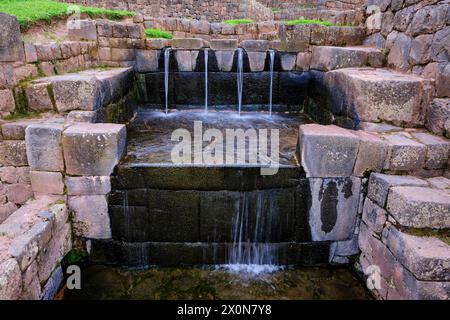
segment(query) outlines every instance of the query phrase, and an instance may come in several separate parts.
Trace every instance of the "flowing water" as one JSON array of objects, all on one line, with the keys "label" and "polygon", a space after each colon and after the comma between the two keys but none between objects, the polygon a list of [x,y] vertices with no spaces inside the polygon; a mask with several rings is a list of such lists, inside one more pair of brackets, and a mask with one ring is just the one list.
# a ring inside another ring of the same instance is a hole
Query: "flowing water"
[{"label": "flowing water", "polygon": [[170,56],[171,48],[166,48],[166,50],[164,52],[164,78],[165,84],[164,82],[165,88],[165,113],[168,114],[169,105],[168,101],[169,93],[169,74]]},{"label": "flowing water", "polygon": [[242,104],[243,98],[243,68],[244,52],[242,48],[238,48],[238,54],[237,75],[237,81],[238,101],[238,114],[241,115]]},{"label": "flowing water", "polygon": [[233,242],[229,249],[227,269],[237,272],[241,271],[243,272],[256,274],[276,271],[279,267],[278,263],[277,246],[272,243],[277,241],[273,236],[273,230],[278,224],[278,213],[272,200],[265,204],[263,197],[259,194],[256,201],[256,207],[252,210],[250,201],[245,193],[240,204],[236,209],[232,222],[231,238]]},{"label": "flowing water", "polygon": [[204,54],[205,72],[205,112],[208,112],[208,59],[209,51],[207,48],[204,50]]},{"label": "flowing water", "polygon": [[274,69],[275,55],[275,51],[273,50],[269,50],[270,62],[270,78],[269,105],[269,114],[271,117],[272,113],[273,97],[273,85]]}]

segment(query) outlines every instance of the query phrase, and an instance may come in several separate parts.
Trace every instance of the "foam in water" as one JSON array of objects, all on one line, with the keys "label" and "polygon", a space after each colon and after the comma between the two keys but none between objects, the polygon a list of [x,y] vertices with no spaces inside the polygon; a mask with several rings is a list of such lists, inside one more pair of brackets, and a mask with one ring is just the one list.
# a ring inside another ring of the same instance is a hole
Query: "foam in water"
[{"label": "foam in water", "polygon": [[217,268],[219,270],[224,270],[228,271],[232,273],[241,274],[252,276],[258,276],[264,274],[273,273],[284,269],[282,266],[275,265],[271,265],[265,264],[267,265],[251,264],[226,264],[224,265],[218,265]]}]

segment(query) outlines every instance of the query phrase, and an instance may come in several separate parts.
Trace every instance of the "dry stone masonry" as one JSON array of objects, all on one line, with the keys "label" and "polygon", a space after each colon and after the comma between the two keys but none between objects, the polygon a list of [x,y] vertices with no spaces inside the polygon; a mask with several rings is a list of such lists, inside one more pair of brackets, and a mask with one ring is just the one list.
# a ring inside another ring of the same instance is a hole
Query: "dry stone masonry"
[{"label": "dry stone masonry", "polygon": [[[132,21],[82,20],[68,25],[68,40],[60,43],[24,43],[17,19],[0,12],[0,118],[15,115],[23,108],[40,113],[35,119],[0,120],[0,299],[52,299],[63,280],[62,259],[79,242],[95,261],[117,263],[119,258],[127,266],[141,266],[152,262],[164,265],[204,263],[213,263],[218,252],[224,256],[230,239],[229,225],[236,207],[260,202],[264,208],[276,208],[286,213],[285,221],[300,222],[277,225],[280,257],[282,263],[300,265],[347,264],[358,254],[356,267],[364,279],[380,275],[372,292],[378,299],[450,299],[450,246],[447,239],[450,226],[450,176],[448,168],[450,151],[450,86],[448,1],[301,1],[256,0],[240,1],[108,1],[81,1],[85,4],[139,12]],[[239,168],[235,170],[167,167],[147,168],[121,165],[127,151],[127,123],[133,116],[129,100],[164,104],[164,52],[169,47],[169,85],[174,89],[169,98],[170,105],[202,104],[204,100],[204,51],[209,50],[210,95],[220,95],[211,105],[236,105],[237,50],[242,48],[245,90],[244,104],[268,104],[261,91],[268,91],[270,49],[275,51],[273,91],[273,103],[305,111],[316,123],[300,125],[298,130],[296,166],[281,168],[279,175],[272,178],[253,178],[251,168]],[[279,20],[299,18],[330,19],[336,26],[288,25]],[[146,39],[144,28],[157,28],[172,32],[174,39]],[[228,18],[251,18],[257,22],[234,26],[221,22]],[[230,85],[217,88],[213,83],[225,80]],[[222,232],[211,232],[217,220]],[[154,227],[163,212],[162,228]],[[170,220],[183,221],[181,229]],[[207,243],[213,239],[214,249]]]}]

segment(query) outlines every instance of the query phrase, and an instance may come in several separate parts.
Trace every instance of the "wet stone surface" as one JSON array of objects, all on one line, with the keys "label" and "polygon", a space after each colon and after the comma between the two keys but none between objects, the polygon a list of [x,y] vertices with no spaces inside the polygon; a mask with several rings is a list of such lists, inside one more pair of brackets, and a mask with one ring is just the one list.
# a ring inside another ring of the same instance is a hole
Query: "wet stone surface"
[{"label": "wet stone surface", "polygon": [[111,299],[156,300],[200,299],[204,300],[221,299],[289,299],[293,300],[314,299],[355,299],[362,300],[371,299],[370,293],[366,289],[364,285],[350,270],[342,268],[316,268],[288,269],[254,276],[244,273],[234,273],[214,268],[154,268],[144,271],[133,271],[116,268],[100,266],[92,266],[82,271],[82,290],[63,290],[59,296],[66,300]]},{"label": "wet stone surface", "polygon": [[[177,129],[185,129],[189,131],[192,143],[194,142],[194,121],[202,121],[202,134],[208,129],[219,129],[223,136],[224,156],[228,150],[225,150],[226,140],[226,129],[241,129],[246,130],[255,128],[258,135],[260,129],[268,129],[266,136],[268,140],[268,150],[270,154],[270,141],[272,137],[270,129],[278,129],[280,140],[279,156],[281,165],[298,165],[295,156],[299,124],[311,122],[303,113],[277,113],[270,116],[265,112],[242,113],[240,117],[237,112],[225,111],[216,112],[212,110],[205,114],[203,110],[193,110],[189,111],[179,111],[171,112],[167,115],[159,111],[152,111],[140,112],[129,126],[129,138],[127,156],[125,165],[166,164],[172,164],[171,155],[174,146],[178,145],[179,141],[171,141],[172,132]],[[235,164],[249,164],[248,152],[245,161],[241,162],[235,161]],[[203,148],[209,145],[210,140],[203,143]],[[192,152],[192,164],[194,161],[194,152]],[[207,163],[213,165],[216,163]]]}]

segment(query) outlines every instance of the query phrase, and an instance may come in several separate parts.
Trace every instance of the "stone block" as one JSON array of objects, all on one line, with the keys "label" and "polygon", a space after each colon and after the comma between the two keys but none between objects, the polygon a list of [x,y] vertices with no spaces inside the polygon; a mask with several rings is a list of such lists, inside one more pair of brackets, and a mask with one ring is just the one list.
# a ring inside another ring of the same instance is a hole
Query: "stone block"
[{"label": "stone block", "polygon": [[405,187],[393,187],[389,192],[387,203],[387,208],[389,212],[400,225],[408,227],[421,228],[432,228],[441,229],[450,227],[450,195],[446,192],[442,190],[423,187]]},{"label": "stone block", "polygon": [[362,220],[371,231],[375,233],[381,234],[382,231],[387,220],[387,211],[373,202],[370,198],[366,197],[363,210],[362,216]]},{"label": "stone block", "polygon": [[210,44],[211,49],[214,50],[236,50],[238,46],[238,43],[237,39],[211,39]]},{"label": "stone block", "polygon": [[30,185],[28,184],[17,183],[15,184],[11,184],[7,186],[7,194],[6,194],[9,201],[16,204],[21,205],[25,204],[33,195],[33,193]]},{"label": "stone block", "polygon": [[15,166],[19,167],[28,165],[27,156],[26,146],[25,141],[21,140],[5,140],[0,142],[0,164],[6,166]]},{"label": "stone block", "polygon": [[42,82],[38,82],[40,83],[31,84],[25,88],[25,93],[27,98],[28,106],[31,110],[40,111],[53,110],[54,106],[51,97],[52,91],[50,83]]},{"label": "stone block", "polygon": [[325,126],[314,124],[300,125],[298,149],[300,154],[298,157],[308,177],[347,177],[352,175],[353,169],[359,146],[359,138],[348,130],[335,126]]},{"label": "stone block", "polygon": [[436,96],[441,97],[446,97],[450,98],[450,67],[450,63],[441,63],[438,65],[437,72],[435,86],[436,92]]},{"label": "stone block", "polygon": [[159,59],[161,52],[160,50],[136,50],[136,68],[138,72],[151,72],[158,71],[159,69]]},{"label": "stone block", "polygon": [[190,23],[190,33],[193,34],[208,34],[210,33],[210,29],[211,27],[209,22],[205,20],[191,20]]},{"label": "stone block", "polygon": [[22,271],[25,271],[35,259],[38,254],[50,240],[52,235],[52,223],[48,221],[38,221],[32,225],[30,229],[23,234],[15,237],[8,250],[9,254],[17,260]]},{"label": "stone block", "polygon": [[270,49],[270,45],[269,41],[265,40],[245,40],[240,43],[241,47],[248,52],[266,52]]},{"label": "stone block", "polygon": [[96,41],[97,39],[97,31],[96,24],[94,20],[69,20],[67,24],[67,30],[69,39],[75,41],[87,41],[85,40]]},{"label": "stone block", "polygon": [[135,51],[134,49],[118,48],[112,48],[111,51],[111,60],[114,61],[130,61],[135,60],[136,54],[135,56]]},{"label": "stone block", "polygon": [[17,17],[0,12],[0,21],[2,21],[0,28],[0,62],[7,62],[24,61],[25,57],[24,50],[20,28]]},{"label": "stone block", "polygon": [[27,127],[25,139],[28,161],[32,170],[37,171],[64,171],[64,163],[62,147],[61,143],[64,126],[63,124],[53,123],[41,123],[37,124],[33,124]]},{"label": "stone block", "polygon": [[396,37],[388,56],[388,66],[401,71],[407,71],[411,67],[409,63],[409,58],[412,42],[412,38],[407,35],[403,33],[399,33]]},{"label": "stone block", "polygon": [[[11,202],[7,202],[0,205],[0,224],[2,223],[18,209],[18,206],[15,204]],[[1,195],[0,198],[2,197]]]},{"label": "stone block", "polygon": [[384,208],[386,204],[386,202],[390,188],[396,186],[414,186],[425,187],[428,185],[426,181],[415,177],[409,176],[403,176],[389,175],[378,173],[372,173],[369,179],[368,192],[368,197],[381,207]]},{"label": "stone block", "polygon": [[427,35],[423,34],[418,36],[412,40],[410,53],[409,54],[409,61],[412,65],[421,64],[425,64],[430,62],[431,56],[431,46],[433,35]]},{"label": "stone block", "polygon": [[292,71],[295,69],[296,65],[297,54],[295,53],[280,53],[281,67],[282,70],[285,71]]},{"label": "stone block", "polygon": [[430,101],[430,89],[429,82],[422,78],[416,76],[399,73],[383,69],[361,68],[347,68],[327,72],[324,77],[325,83],[329,89],[329,93],[332,105],[336,112],[350,114],[356,123],[360,121],[375,122],[385,121],[390,122],[396,125],[408,125],[415,126],[423,124],[425,111]]},{"label": "stone block", "polygon": [[81,122],[94,123],[98,121],[99,116],[98,112],[94,111],[76,111],[76,110],[68,113],[67,117],[67,121],[70,122]]},{"label": "stone block", "polygon": [[249,62],[250,70],[253,72],[259,72],[264,71],[266,58],[267,56],[267,52],[247,52],[247,54]]},{"label": "stone block", "polygon": [[108,194],[111,190],[111,184],[109,176],[87,176],[83,177],[66,177],[65,181],[67,188],[67,192],[69,196],[95,195],[104,195]]},{"label": "stone block", "polygon": [[85,110],[89,111],[96,110],[102,106],[102,100],[101,83],[96,77],[88,75],[76,74],[72,74],[70,75],[64,75],[51,78],[52,85],[55,102],[58,112],[65,112],[73,110]]},{"label": "stone block", "polygon": [[312,241],[339,241],[351,239],[356,226],[356,219],[358,210],[361,181],[359,178],[351,177],[345,178],[309,178],[310,185],[311,203],[309,207],[309,225]]},{"label": "stone block", "polygon": [[33,192],[40,194],[51,194],[60,195],[64,194],[64,188],[63,177],[61,173],[59,172],[32,171],[31,171],[30,173],[31,185]]},{"label": "stone block", "polygon": [[311,35],[311,25],[299,25],[293,26],[281,24],[279,30],[279,37],[281,41],[281,50],[289,52],[303,52],[308,51],[310,45]]},{"label": "stone block", "polygon": [[427,149],[426,153],[425,168],[428,169],[438,169],[445,168],[447,164],[449,156],[450,150],[450,142],[446,139],[427,133],[412,133],[412,136],[416,139],[421,143],[425,145]]},{"label": "stone block", "polygon": [[27,63],[33,63],[38,61],[36,49],[32,43],[25,42],[24,45],[25,54],[25,58]]},{"label": "stone block", "polygon": [[450,246],[437,238],[429,237],[421,237],[410,235],[400,231],[393,226],[388,226],[383,232],[382,240],[400,263],[412,273],[418,280],[435,281],[449,281],[450,277]]},{"label": "stone block", "polygon": [[225,72],[229,72],[232,70],[235,53],[235,51],[216,51],[215,54],[219,70]]},{"label": "stone block", "polygon": [[[450,132],[447,128],[446,123],[450,118],[450,99],[433,99],[430,105],[427,109],[427,116],[426,127],[431,131],[436,134],[443,135]],[[450,129],[450,126],[447,127]]]},{"label": "stone block", "polygon": [[310,69],[311,59],[311,53],[307,52],[300,52],[297,54],[296,65],[296,70],[299,71],[307,71]]},{"label": "stone block", "polygon": [[12,90],[6,89],[2,89],[4,90],[0,90],[0,117],[11,113],[14,112],[15,108],[15,103],[14,96]]},{"label": "stone block", "polygon": [[1,126],[3,138],[5,140],[24,140],[25,138],[25,129],[31,124],[35,123],[37,121],[35,120],[22,120],[20,121],[8,122],[4,124]]},{"label": "stone block", "polygon": [[[21,271],[19,267],[18,262],[14,259],[9,259],[0,263],[0,300],[17,300],[20,296],[22,289],[22,278]],[[1,16],[5,14],[2,13],[1,12],[0,18],[4,18]]]},{"label": "stone block", "polygon": [[92,195],[90,196],[81,196],[69,197],[69,207],[73,212],[73,228],[76,235],[88,238],[97,239],[107,239],[111,238],[111,232],[110,221],[108,211],[108,206],[106,196],[100,195]]},{"label": "stone block", "polygon": [[30,184],[29,169],[29,167],[19,167],[8,166],[4,167],[0,167],[0,180],[7,183],[11,184],[16,183]]},{"label": "stone block", "polygon": [[434,188],[443,189],[450,189],[450,179],[440,176],[442,177],[435,177],[426,179],[430,186]]},{"label": "stone block", "polygon": [[311,68],[322,71],[328,71],[345,68],[370,66],[375,67],[382,67],[385,59],[381,50],[367,47],[344,47],[322,46],[315,46],[312,51]]},{"label": "stone block", "polygon": [[152,50],[161,50],[166,48],[170,46],[171,45],[171,41],[167,39],[146,39],[146,48]]},{"label": "stone block", "polygon": [[384,167],[384,163],[388,149],[387,143],[377,136],[377,135],[362,131],[354,131],[353,133],[359,137],[360,141],[358,152],[353,172],[353,175],[358,176],[363,176],[369,172],[381,172]]},{"label": "stone block", "polygon": [[404,171],[421,169],[425,163],[426,155],[426,146],[401,133],[396,134],[389,134],[383,135],[383,139],[388,143],[388,151],[385,163],[385,169],[392,170],[399,170]]},{"label": "stone block", "polygon": [[72,126],[64,131],[62,142],[66,164],[66,173],[73,175],[96,176],[109,176],[120,160],[125,151],[126,145],[126,129],[124,125],[112,124],[98,124],[80,123]]},{"label": "stone block", "polygon": [[172,39],[171,41],[171,45],[173,49],[196,50],[198,50],[203,48],[203,40],[199,38],[188,38],[180,39],[182,38],[178,39]]},{"label": "stone block", "polygon": [[199,51],[175,50],[175,58],[177,62],[178,70],[182,72],[191,72],[195,70],[197,62],[197,58],[199,54]]}]

